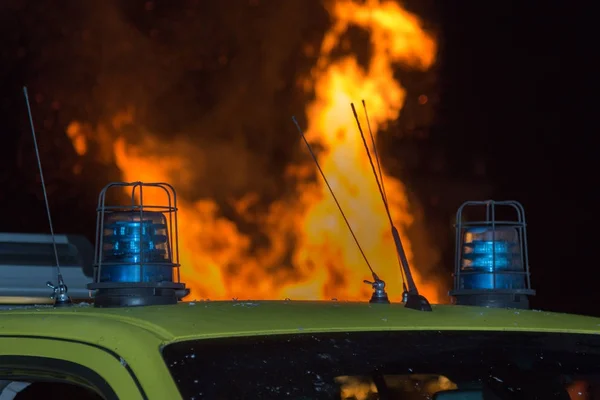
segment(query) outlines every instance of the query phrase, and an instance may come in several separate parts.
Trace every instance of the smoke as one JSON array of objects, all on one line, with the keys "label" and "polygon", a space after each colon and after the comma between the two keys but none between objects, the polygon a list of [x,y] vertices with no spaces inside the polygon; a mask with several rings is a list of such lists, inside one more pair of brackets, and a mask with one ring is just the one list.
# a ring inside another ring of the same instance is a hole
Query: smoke
[{"label": "smoke", "polygon": [[[28,82],[36,98],[35,111],[37,119],[49,123],[63,140],[67,125],[76,120],[82,123],[81,135],[86,137],[88,151],[105,164],[114,163],[112,144],[114,138],[123,136],[131,144],[155,137],[154,151],[165,153],[175,148],[194,163],[193,196],[199,197],[211,196],[221,200],[226,196],[239,196],[252,190],[271,200],[285,191],[284,166],[297,155],[298,140],[288,117],[303,111],[308,97],[301,84],[315,61],[330,16],[319,0],[231,0],[220,2],[189,0],[178,2],[127,0],[112,0],[89,2],[67,0],[54,4],[27,1],[5,0],[0,7],[0,14],[7,23],[4,27],[7,46],[26,63]],[[133,117],[114,123],[113,117],[124,110],[133,110]]]},{"label": "smoke", "polygon": [[[36,115],[56,122],[56,129],[64,138],[78,136],[87,150],[72,172],[89,177],[102,177],[99,185],[106,183],[106,175],[98,171],[98,165],[113,166],[126,158],[137,160],[142,181],[144,168],[161,168],[189,204],[210,198],[219,208],[198,213],[225,217],[234,223],[231,236],[237,235],[236,230],[252,236],[253,242],[261,242],[260,226],[283,237],[295,229],[282,223],[285,210],[275,212],[285,201],[273,205],[274,200],[293,195],[298,186],[294,179],[305,179],[297,173],[290,174],[290,163],[297,158],[298,137],[291,125],[290,116],[304,111],[308,96],[302,78],[311,74],[329,17],[321,2],[304,0],[268,1],[249,0],[163,2],[159,1],[113,0],[87,2],[68,0],[55,5],[9,1],[1,7],[17,14],[29,46],[26,55],[32,89],[38,94]],[[262,257],[263,265],[282,265],[282,259],[290,257],[286,248],[293,245],[293,237],[284,249],[272,249],[271,263]],[[246,246],[237,246],[226,251],[235,262],[222,262],[223,268],[241,264],[246,255],[237,257],[234,250],[245,252]],[[261,247],[274,246],[265,239]],[[85,189],[97,193],[99,187]],[[251,219],[252,214],[264,216]]]},{"label": "smoke", "polygon": [[[49,118],[57,107],[62,128],[75,119],[89,124],[89,151],[105,154],[112,152],[104,148],[110,141],[97,137],[98,125],[103,124],[107,136],[124,136],[129,144],[145,138],[149,131],[159,141],[177,143],[177,137],[195,145],[195,154],[189,149],[183,153],[204,165],[197,173],[195,196],[238,194],[253,190],[276,196],[280,186],[282,165],[291,158],[297,138],[289,129],[289,115],[303,109],[304,93],[295,97],[295,77],[309,70],[311,61],[300,52],[308,40],[318,43],[328,17],[320,2],[303,0],[275,1],[252,1],[230,0],[226,2],[190,1],[175,2],[116,0],[85,2],[70,0],[51,5],[34,2],[3,2],[2,15],[15,14],[22,25],[23,41],[28,43],[25,50],[32,89],[41,94],[38,115]],[[127,109],[134,109],[135,119],[112,127],[110,122],[114,115]],[[155,146],[158,152],[180,145]],[[104,155],[103,161],[114,161]]]}]

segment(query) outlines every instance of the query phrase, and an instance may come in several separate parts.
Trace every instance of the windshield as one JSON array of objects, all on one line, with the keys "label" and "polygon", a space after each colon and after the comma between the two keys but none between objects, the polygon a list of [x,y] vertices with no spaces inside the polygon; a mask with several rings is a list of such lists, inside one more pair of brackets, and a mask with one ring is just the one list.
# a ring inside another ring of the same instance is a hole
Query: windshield
[{"label": "windshield", "polygon": [[163,355],[183,397],[187,399],[436,399],[600,399],[600,335],[493,332],[363,332],[257,336],[186,341],[170,344],[163,349]]}]

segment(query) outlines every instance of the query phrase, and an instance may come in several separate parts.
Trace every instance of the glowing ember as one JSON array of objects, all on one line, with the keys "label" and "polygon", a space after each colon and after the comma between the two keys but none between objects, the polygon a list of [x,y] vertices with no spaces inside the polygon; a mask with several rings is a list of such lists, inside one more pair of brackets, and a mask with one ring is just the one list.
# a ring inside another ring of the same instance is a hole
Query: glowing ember
[{"label": "glowing ember", "polygon": [[[309,124],[306,132],[308,140],[324,147],[317,156],[374,269],[386,281],[391,300],[400,300],[402,282],[389,225],[349,104],[353,102],[361,109],[360,101],[365,98],[374,134],[388,122],[397,119],[404,103],[405,91],[394,78],[393,67],[397,64],[420,69],[428,69],[435,61],[436,43],[421,27],[418,19],[393,2],[370,1],[365,4],[337,0],[329,10],[334,23],[325,36],[307,88],[314,91],[315,99],[306,109]],[[252,194],[233,203],[233,208],[248,221],[258,225],[268,240],[269,245],[259,247],[231,221],[220,216],[220,210],[213,200],[192,201],[180,197],[180,247],[183,279],[192,289],[191,298],[229,299],[234,297],[259,299],[270,298],[367,300],[372,289],[361,281],[371,276],[323,182],[303,179],[297,188],[297,195],[274,202],[266,213],[249,212],[256,197]],[[127,181],[164,181],[172,183],[181,194],[192,188],[207,171],[190,144],[183,141],[163,142],[147,133],[142,142],[131,145],[123,136],[111,141],[114,160]],[[366,29],[371,35],[371,52],[366,69],[359,64],[355,55],[333,59],[329,54],[341,43],[341,37],[351,25]],[[386,176],[385,183],[392,213],[404,241],[409,262],[413,260],[410,241],[405,233],[412,221],[403,185],[396,179]],[[105,140],[107,131],[119,132],[121,124],[136,121],[132,111],[116,116],[112,122],[96,128],[95,139]],[[416,283],[431,302],[439,302],[441,289],[418,274],[419,265],[412,265]],[[77,152],[82,155],[86,150],[82,124],[74,122],[67,131]],[[314,164],[289,166],[289,178],[305,177],[314,173]],[[295,132],[290,120],[290,135]]]}]

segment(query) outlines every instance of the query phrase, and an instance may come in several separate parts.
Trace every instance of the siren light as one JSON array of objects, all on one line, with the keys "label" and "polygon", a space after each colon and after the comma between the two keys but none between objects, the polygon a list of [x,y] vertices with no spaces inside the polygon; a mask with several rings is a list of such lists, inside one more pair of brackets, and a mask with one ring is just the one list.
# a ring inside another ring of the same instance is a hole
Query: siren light
[{"label": "siren light", "polygon": [[[456,218],[456,252],[454,282],[454,289],[449,294],[454,297],[456,304],[510,308],[529,308],[529,297],[536,294],[531,288],[528,258],[526,225],[524,209],[521,204],[515,201],[489,201],[468,201],[459,207]],[[463,217],[463,210],[474,207],[485,207],[485,220],[469,221]],[[513,211],[514,218],[507,220],[496,220],[497,207]]]},{"label": "siren light", "polygon": [[[94,282],[87,287],[95,292],[95,307],[109,307],[175,304],[189,293],[184,284],[180,282],[178,244],[178,231],[176,193],[173,187],[165,183],[120,182],[108,184],[101,192],[98,200]],[[113,188],[131,188],[131,205],[106,206],[106,193]],[[145,205],[143,199],[145,189],[161,192],[165,195],[167,205]]]}]

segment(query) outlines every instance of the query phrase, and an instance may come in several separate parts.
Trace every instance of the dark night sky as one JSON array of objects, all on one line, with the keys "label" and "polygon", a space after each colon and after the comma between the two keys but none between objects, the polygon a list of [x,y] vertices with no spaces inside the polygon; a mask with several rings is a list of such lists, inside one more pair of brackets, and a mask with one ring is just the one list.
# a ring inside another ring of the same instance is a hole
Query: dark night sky
[{"label": "dark night sky", "polygon": [[[406,5],[438,28],[441,51],[437,72],[439,100],[425,140],[398,139],[385,153],[393,154],[401,165],[408,148],[426,161],[405,164],[400,174],[424,205],[429,225],[445,251],[443,259],[450,270],[452,261],[451,219],[460,202],[474,196],[520,200],[527,211],[532,279],[538,295],[533,302],[534,307],[564,311],[600,315],[599,309],[592,305],[600,299],[594,280],[581,275],[594,273],[596,267],[588,253],[596,247],[592,241],[599,235],[589,226],[598,220],[593,206],[599,201],[590,175],[597,170],[596,154],[588,128],[590,98],[582,95],[591,84],[587,82],[585,37],[578,29],[579,14],[555,2],[411,1]],[[0,208],[11,214],[0,223],[0,231],[47,231],[32,156],[26,149],[31,146],[21,88],[26,83],[32,92],[73,94],[90,88],[92,79],[84,74],[86,64],[92,76],[94,54],[87,54],[80,60],[70,59],[75,43],[55,34],[57,25],[79,30],[77,16],[84,13],[76,1],[60,1],[47,8],[33,2],[4,0],[0,6],[0,31],[3,38],[0,65],[0,112],[3,120]],[[96,217],[90,211],[99,188],[108,180],[119,179],[115,167],[86,164],[89,174],[75,178],[69,172],[77,158],[63,133],[65,125],[70,119],[109,112],[108,106],[64,104],[55,125],[40,129],[40,144],[53,161],[44,163],[51,193],[56,193],[52,205],[58,231],[84,231],[88,235]],[[172,91],[207,108],[219,100],[218,88],[206,83],[219,78],[220,70],[210,70],[196,76],[195,86]],[[301,2],[305,22],[291,25],[304,40],[319,42],[328,19],[317,2]],[[272,129],[290,129],[288,118],[293,110],[303,109],[303,99],[289,95],[282,100],[273,95],[274,103],[289,102],[276,112],[257,115],[256,126],[261,126],[260,118],[275,119]],[[139,31],[149,30],[157,22],[141,16],[144,2],[131,1],[121,11]],[[290,76],[307,72],[311,61],[292,56],[297,51],[292,47],[286,59]],[[172,10],[159,0],[154,7],[167,21]],[[58,112],[34,106],[34,112],[43,119]],[[203,12],[223,16],[225,7],[206,7]],[[473,174],[473,163],[485,165],[485,173]],[[428,159],[443,160],[443,168],[434,168]],[[194,119],[183,110],[176,115],[178,119]],[[46,56],[44,52],[63,52],[67,57]],[[72,63],[82,72],[73,77],[70,73]],[[125,58],[121,67],[127,75],[129,67]],[[185,41],[187,36],[173,34],[177,40]],[[140,96],[133,82],[132,96]],[[248,2],[231,1],[230,7]],[[227,34],[213,39],[228,41]],[[79,24],[99,24],[91,19]],[[156,126],[173,121],[155,121]],[[222,31],[236,27],[223,25]],[[184,43],[186,49],[196,44]],[[207,46],[207,58],[212,50]]]}]

